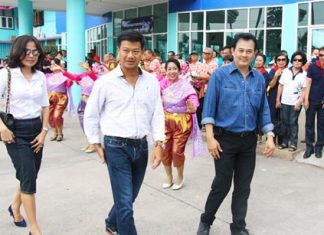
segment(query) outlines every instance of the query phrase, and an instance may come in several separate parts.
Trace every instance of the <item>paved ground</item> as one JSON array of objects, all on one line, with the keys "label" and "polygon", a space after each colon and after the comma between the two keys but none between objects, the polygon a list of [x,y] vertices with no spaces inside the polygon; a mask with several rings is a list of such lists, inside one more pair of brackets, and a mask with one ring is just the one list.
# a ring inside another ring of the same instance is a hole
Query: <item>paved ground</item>
[{"label": "paved ground", "polygon": [[[112,204],[112,198],[106,166],[100,164],[95,154],[85,154],[79,150],[85,143],[85,138],[81,132],[75,117],[71,118],[67,117],[65,132],[65,140],[61,143],[47,141],[45,148],[43,164],[39,175],[37,199],[38,217],[44,235],[96,235],[104,234],[104,219],[109,208]],[[276,157],[268,159],[258,155],[257,165],[253,182],[247,219],[248,227],[253,234],[258,235],[324,235],[324,169],[319,167],[281,159]],[[185,187],[179,191],[165,190],[161,188],[164,177],[164,172],[162,167],[154,171],[148,167],[146,176],[140,193],[135,205],[135,221],[140,235],[195,235],[198,223],[214,174],[214,166],[211,158],[206,156],[193,159],[187,158],[185,169]],[[16,228],[9,217],[7,209],[12,199],[17,182],[15,179],[12,165],[3,145],[0,143],[0,235],[28,235],[28,229]],[[220,209],[215,222],[211,230],[211,235],[229,235],[229,224],[231,220],[230,205],[231,196],[229,194]],[[190,156],[190,145],[187,150]],[[319,163],[324,163],[322,158]]]}]

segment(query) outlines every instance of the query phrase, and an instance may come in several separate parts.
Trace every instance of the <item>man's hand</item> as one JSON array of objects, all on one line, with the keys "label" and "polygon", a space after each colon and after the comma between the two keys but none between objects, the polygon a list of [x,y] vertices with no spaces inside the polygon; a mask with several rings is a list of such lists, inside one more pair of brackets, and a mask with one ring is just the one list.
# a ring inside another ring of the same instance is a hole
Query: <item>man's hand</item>
[{"label": "man's hand", "polygon": [[274,141],[272,136],[267,136],[267,140],[265,144],[265,147],[263,153],[266,157],[271,157],[273,154],[275,150],[275,146]]},{"label": "man's hand", "polygon": [[156,169],[160,164],[162,160],[163,150],[162,145],[157,145],[154,149],[152,157],[152,163],[151,165],[152,169]]},{"label": "man's hand", "polygon": [[275,107],[277,108],[281,108],[282,106],[282,104],[280,100],[276,100],[276,104]]},{"label": "man's hand", "polygon": [[95,145],[94,143],[94,146],[98,156],[99,156],[100,162],[103,164],[107,163],[106,162],[104,149],[102,148],[101,144],[96,143]]},{"label": "man's hand", "polygon": [[224,150],[222,150],[220,145],[218,141],[213,137],[209,137],[208,139],[207,137],[207,147],[209,152],[213,158],[217,160],[220,159],[220,153]]}]

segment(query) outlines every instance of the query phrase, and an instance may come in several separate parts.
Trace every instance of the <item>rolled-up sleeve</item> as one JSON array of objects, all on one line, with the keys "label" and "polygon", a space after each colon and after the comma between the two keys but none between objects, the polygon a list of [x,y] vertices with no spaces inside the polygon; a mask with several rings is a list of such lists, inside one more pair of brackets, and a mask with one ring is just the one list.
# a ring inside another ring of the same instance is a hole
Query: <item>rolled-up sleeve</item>
[{"label": "rolled-up sleeve", "polygon": [[268,101],[266,96],[265,89],[262,96],[262,101],[261,103],[262,105],[260,109],[259,116],[259,121],[261,128],[262,132],[265,133],[266,133],[273,130],[274,128],[274,126],[271,121],[271,116]]},{"label": "rolled-up sleeve", "polygon": [[165,139],[165,124],[163,107],[161,98],[160,93],[160,87],[158,82],[156,82],[154,87],[155,90],[154,95],[155,105],[153,114],[151,124],[152,133],[154,141],[164,141]]},{"label": "rolled-up sleeve", "polygon": [[204,100],[203,111],[203,118],[201,124],[211,124],[216,125],[216,113],[218,100],[217,99],[218,95],[217,95],[219,87],[217,84],[218,82],[218,70],[216,70],[212,75],[210,80],[209,80],[207,89]]},{"label": "rolled-up sleeve", "polygon": [[103,107],[105,103],[105,87],[102,79],[99,79],[95,84],[86,105],[84,116],[84,130],[87,137],[88,141],[90,144],[101,143],[100,138],[101,138],[100,125],[100,115]]}]

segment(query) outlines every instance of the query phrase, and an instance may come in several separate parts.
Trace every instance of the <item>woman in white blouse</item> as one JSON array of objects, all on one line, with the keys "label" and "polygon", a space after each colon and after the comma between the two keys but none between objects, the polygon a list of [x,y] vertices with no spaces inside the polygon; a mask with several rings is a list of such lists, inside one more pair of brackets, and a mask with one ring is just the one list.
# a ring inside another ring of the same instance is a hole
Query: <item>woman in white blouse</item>
[{"label": "woman in white blouse", "polygon": [[[15,126],[13,131],[9,130],[4,123],[0,120],[0,130],[1,138],[5,144],[16,171],[16,177],[20,182],[14,199],[8,210],[13,219],[15,225],[19,227],[26,227],[27,224],[20,213],[20,207],[22,203],[27,216],[30,234],[35,235],[42,234],[36,219],[36,207],[35,203],[36,183],[37,174],[40,168],[44,143],[47,132],[49,109],[49,103],[47,93],[46,80],[44,74],[37,70],[43,58],[43,52],[40,44],[34,36],[24,35],[16,38],[11,48],[8,64],[11,72],[10,109],[11,113],[15,118]],[[0,71],[0,95],[6,94],[8,73],[7,68]]]}]

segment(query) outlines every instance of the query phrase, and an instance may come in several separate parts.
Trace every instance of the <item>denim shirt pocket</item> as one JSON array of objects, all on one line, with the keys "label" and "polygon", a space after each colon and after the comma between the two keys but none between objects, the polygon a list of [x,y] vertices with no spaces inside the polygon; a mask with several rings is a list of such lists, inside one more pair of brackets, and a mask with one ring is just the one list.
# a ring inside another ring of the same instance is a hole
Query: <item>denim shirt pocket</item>
[{"label": "denim shirt pocket", "polygon": [[262,96],[262,91],[261,89],[257,89],[257,90],[251,92],[250,95],[249,99],[252,106],[254,108],[257,110],[261,109],[260,108]]}]

